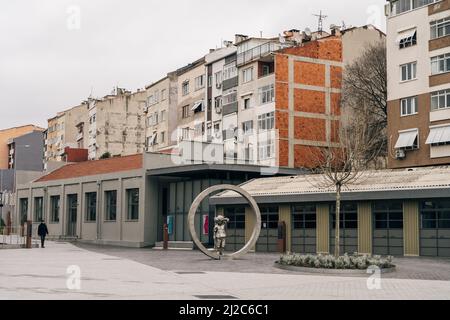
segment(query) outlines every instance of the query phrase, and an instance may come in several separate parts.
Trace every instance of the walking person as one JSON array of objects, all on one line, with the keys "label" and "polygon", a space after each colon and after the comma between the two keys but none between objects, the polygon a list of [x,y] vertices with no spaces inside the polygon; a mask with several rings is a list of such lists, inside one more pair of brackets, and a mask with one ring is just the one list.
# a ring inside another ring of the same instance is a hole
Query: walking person
[{"label": "walking person", "polygon": [[41,248],[45,248],[44,243],[45,243],[45,239],[48,234],[48,230],[47,226],[43,220],[41,220],[41,223],[38,228],[38,235],[41,239]]}]

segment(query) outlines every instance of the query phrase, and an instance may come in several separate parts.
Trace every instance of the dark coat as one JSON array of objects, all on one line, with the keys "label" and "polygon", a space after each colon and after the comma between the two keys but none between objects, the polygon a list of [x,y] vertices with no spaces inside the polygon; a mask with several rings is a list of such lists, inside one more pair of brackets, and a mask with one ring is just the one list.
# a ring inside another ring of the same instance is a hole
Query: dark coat
[{"label": "dark coat", "polygon": [[38,228],[38,235],[40,236],[44,236],[48,235],[48,229],[45,223],[41,223]]}]

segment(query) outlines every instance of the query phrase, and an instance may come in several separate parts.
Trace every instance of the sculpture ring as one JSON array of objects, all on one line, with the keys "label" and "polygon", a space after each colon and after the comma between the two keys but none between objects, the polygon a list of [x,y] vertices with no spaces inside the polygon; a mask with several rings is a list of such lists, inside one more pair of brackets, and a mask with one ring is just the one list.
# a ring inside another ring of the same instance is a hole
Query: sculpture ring
[{"label": "sculpture ring", "polygon": [[[199,250],[209,257],[216,260],[227,259],[237,259],[248,253],[256,244],[259,238],[261,230],[261,214],[258,206],[254,198],[246,191],[239,187],[231,185],[216,185],[218,186],[213,186],[200,193],[198,197],[194,201],[189,211],[188,220],[190,233],[193,241]],[[207,249],[201,242],[198,237],[195,227],[195,216],[198,209],[203,200],[211,194],[218,191],[222,191],[223,190],[228,190],[233,191],[243,196],[249,203],[252,209],[256,219],[255,225],[250,239],[242,249],[232,254],[226,254],[222,256],[215,252]]]}]

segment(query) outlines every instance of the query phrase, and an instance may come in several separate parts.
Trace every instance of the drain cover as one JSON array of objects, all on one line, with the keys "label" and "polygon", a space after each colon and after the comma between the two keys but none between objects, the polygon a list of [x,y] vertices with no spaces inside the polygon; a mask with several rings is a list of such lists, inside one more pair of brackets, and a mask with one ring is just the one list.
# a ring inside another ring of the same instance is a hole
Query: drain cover
[{"label": "drain cover", "polygon": [[196,272],[192,271],[194,272],[186,271],[182,271],[180,272],[176,272],[174,273],[182,275],[184,274],[188,275],[189,274],[205,274],[205,272]]},{"label": "drain cover", "polygon": [[193,297],[195,297],[204,300],[238,300],[238,298],[230,295],[197,295]]}]

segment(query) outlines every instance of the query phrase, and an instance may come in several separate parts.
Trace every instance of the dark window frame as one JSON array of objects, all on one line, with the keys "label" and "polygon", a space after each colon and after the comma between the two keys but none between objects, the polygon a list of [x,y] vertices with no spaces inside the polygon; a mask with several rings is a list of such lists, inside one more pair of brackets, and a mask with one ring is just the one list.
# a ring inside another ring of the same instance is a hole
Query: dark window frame
[{"label": "dark window frame", "polygon": [[110,222],[116,222],[117,220],[117,190],[108,190],[106,191],[105,192],[105,221]]},{"label": "dark window frame", "polygon": [[140,192],[139,188],[132,188],[126,190],[127,208],[127,221],[138,221],[139,219],[139,212],[140,196]]},{"label": "dark window frame", "polygon": [[85,221],[88,222],[96,222],[97,220],[97,192],[89,192],[85,193],[85,199],[86,203],[85,208]]}]

